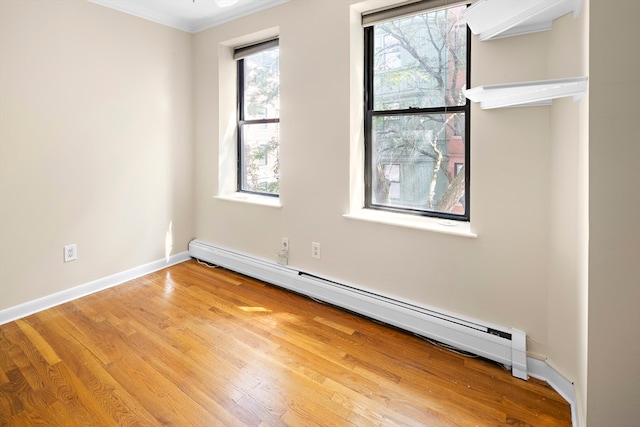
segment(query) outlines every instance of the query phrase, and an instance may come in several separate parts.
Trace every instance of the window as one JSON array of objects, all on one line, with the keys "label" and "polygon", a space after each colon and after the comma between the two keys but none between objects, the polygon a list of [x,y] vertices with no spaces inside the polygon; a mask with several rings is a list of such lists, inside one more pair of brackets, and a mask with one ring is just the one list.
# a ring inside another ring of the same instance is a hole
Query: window
[{"label": "window", "polygon": [[238,80],[238,191],[256,193],[271,196],[278,196],[279,192],[279,55],[278,39],[235,49],[234,56],[237,60]]},{"label": "window", "polygon": [[469,86],[470,32],[461,18],[466,5],[427,10],[415,10],[437,2],[430,1],[410,4],[410,11],[401,7],[363,16],[365,45],[365,207],[436,217],[463,220],[469,220],[469,104],[462,91]]}]

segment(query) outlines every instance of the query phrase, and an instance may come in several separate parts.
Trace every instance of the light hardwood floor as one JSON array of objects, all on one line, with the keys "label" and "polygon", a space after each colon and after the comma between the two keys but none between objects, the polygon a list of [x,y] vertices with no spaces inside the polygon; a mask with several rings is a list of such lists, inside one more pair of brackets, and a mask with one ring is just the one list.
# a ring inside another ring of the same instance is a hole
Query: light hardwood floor
[{"label": "light hardwood floor", "polygon": [[571,426],[570,406],[543,381],[516,379],[500,366],[486,360],[466,357],[428,343],[423,339],[220,268],[215,270],[191,260],[108,290],[0,326],[0,426],[46,425],[59,426],[281,426]]}]

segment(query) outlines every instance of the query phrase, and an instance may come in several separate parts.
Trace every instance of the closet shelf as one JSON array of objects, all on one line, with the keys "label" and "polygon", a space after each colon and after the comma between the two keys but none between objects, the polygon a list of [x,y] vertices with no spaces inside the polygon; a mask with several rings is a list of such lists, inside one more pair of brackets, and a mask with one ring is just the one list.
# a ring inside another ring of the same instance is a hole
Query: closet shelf
[{"label": "closet shelf", "polygon": [[587,85],[587,77],[576,77],[569,78],[494,85],[480,86],[465,90],[465,96],[473,102],[479,102],[482,109],[490,109],[519,106],[551,105],[553,99],[572,96],[576,102],[584,95]]},{"label": "closet shelf", "polygon": [[580,11],[583,0],[479,0],[464,11],[464,16],[473,34],[478,35],[481,41],[542,31],[551,29],[553,20],[571,12],[577,17]]}]

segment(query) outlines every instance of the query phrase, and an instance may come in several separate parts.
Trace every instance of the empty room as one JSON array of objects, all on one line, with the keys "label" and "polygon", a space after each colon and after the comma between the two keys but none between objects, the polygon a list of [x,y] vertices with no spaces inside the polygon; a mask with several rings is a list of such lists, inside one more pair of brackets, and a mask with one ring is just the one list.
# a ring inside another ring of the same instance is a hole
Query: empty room
[{"label": "empty room", "polygon": [[635,0],[139,0],[0,0],[0,425],[351,426],[503,426],[638,427],[640,419],[640,103],[639,2]]}]

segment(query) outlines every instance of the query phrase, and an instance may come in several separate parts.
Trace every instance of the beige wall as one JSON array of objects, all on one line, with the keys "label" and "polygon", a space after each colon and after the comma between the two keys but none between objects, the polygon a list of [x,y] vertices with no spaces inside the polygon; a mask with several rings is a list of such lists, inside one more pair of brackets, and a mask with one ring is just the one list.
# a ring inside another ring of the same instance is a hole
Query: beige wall
[{"label": "beige wall", "polygon": [[[174,253],[186,250],[188,241],[193,237],[192,178],[192,64],[191,35],[117,12],[85,1],[22,1],[1,0],[0,6],[0,309],[7,308],[165,257],[165,234],[172,220],[174,236]],[[65,264],[63,260],[63,245],[77,243],[78,260]]]},{"label": "beige wall", "polygon": [[[273,261],[282,236],[290,237],[290,263],[301,269],[361,287],[527,331],[529,355],[546,360],[576,385],[581,420],[590,426],[639,424],[640,284],[640,235],[638,74],[638,1],[586,0],[578,20],[566,15],[549,32],[481,43],[474,37],[472,85],[589,75],[589,94],[577,104],[570,99],[556,100],[553,106],[484,111],[472,106],[472,226],[476,239],[354,220],[343,217],[357,201],[362,136],[360,132],[361,33],[354,1],[295,1],[193,36],[82,1],[0,1],[0,310],[164,257],[164,233],[173,221],[174,253],[185,250],[191,236]],[[229,56],[231,45],[269,34],[280,34],[282,91],[281,208],[215,199],[233,167],[234,67]],[[62,246],[78,243],[79,260],[62,264]],[[311,240],[322,243],[322,260],[310,258]]]},{"label": "beige wall", "polygon": [[[360,110],[361,77],[355,73],[362,55],[346,41],[351,37],[361,41],[361,29],[348,2],[320,2],[297,1],[196,34],[194,43],[196,99],[196,232],[198,239],[274,261],[282,235],[290,238],[290,264],[299,269],[389,295],[437,307],[498,324],[520,328],[528,333],[530,355],[544,357],[548,351],[548,301],[551,181],[550,108],[522,108],[484,111],[473,105],[472,119],[471,216],[477,240],[344,218],[349,211],[351,170],[357,162],[350,157],[361,137],[353,118]],[[272,28],[279,29],[281,53],[281,207],[274,208],[216,199],[219,191],[219,170],[216,165],[234,164],[234,157],[228,156],[227,123],[235,108],[234,81],[227,47],[234,39]],[[543,33],[485,43],[473,42],[473,85],[548,78],[548,34]],[[311,241],[322,243],[322,260],[311,258]]]},{"label": "beige wall", "polygon": [[[614,134],[606,119],[593,121],[593,96],[588,94],[578,103],[570,99],[557,100],[552,107],[524,108],[485,111],[472,107],[472,228],[479,238],[469,239],[343,218],[353,204],[354,169],[361,154],[360,115],[360,49],[344,39],[362,40],[355,12],[344,2],[296,2],[195,35],[196,80],[196,233],[200,239],[264,258],[274,259],[282,235],[290,238],[290,263],[303,270],[380,292],[526,330],[530,356],[543,358],[569,380],[575,382],[580,420],[587,422],[587,393],[589,402],[589,426],[606,425],[601,420],[637,416],[637,364],[629,371],[636,380],[627,382],[626,397],[614,404],[613,378],[621,382],[627,368],[592,360],[592,354],[601,358],[619,353],[597,348],[599,342],[609,340],[610,312],[624,301],[623,309],[614,319],[638,323],[637,270],[626,261],[638,258],[637,169],[637,134],[628,127],[637,124],[637,96],[625,97],[625,113],[618,115],[617,126],[624,138],[614,140],[631,155],[607,156],[597,177],[602,194],[590,188],[594,133]],[[282,81],[281,208],[272,208],[214,199],[220,190],[220,169],[229,165],[229,117],[233,117],[233,96],[228,45],[245,36],[275,28],[280,32]],[[593,63],[602,68],[602,80],[629,60],[629,72],[637,66],[637,57],[616,54],[614,59],[590,55],[590,5],[586,0],[577,19],[570,15],[555,21],[553,31],[481,43],[474,37],[472,85],[588,75]],[[608,238],[607,245],[619,244],[622,257],[610,246],[589,249],[590,232],[607,236],[612,221],[610,204],[600,205],[597,198],[617,194],[610,189],[623,185],[627,210],[619,227],[632,233]],[[604,274],[596,260],[604,254],[615,257],[623,295],[605,298],[609,287],[593,283],[595,273]],[[600,48],[613,55],[619,19],[605,14],[597,16],[602,32],[612,31]],[[322,260],[310,257],[310,241],[322,242]],[[606,170],[629,174],[632,179],[619,183]],[[638,336],[637,328],[627,324],[619,332],[629,331],[627,342]],[[622,360],[637,357],[637,339]],[[591,212],[597,204],[604,211],[596,223]],[[595,378],[608,388],[591,390]],[[617,168],[622,156],[629,166]],[[631,23],[624,25],[627,31],[638,27]],[[332,23],[332,31],[325,31],[326,22]],[[638,15],[629,10],[626,19]],[[627,34],[622,40],[637,40]]]},{"label": "beige wall", "polygon": [[589,179],[589,233],[588,371],[587,384],[582,386],[587,398],[587,423],[589,427],[610,426],[631,427],[640,425],[640,161],[640,87],[637,80],[640,75],[640,59],[638,43],[640,39],[640,2],[633,0],[591,0],[590,12]]},{"label": "beige wall", "polygon": [[[551,142],[550,160],[551,170],[551,213],[549,259],[550,263],[548,291],[548,345],[547,362],[565,377],[580,385],[586,382],[586,329],[587,275],[585,270],[588,239],[588,93],[577,103],[570,98],[555,100],[551,110]],[[589,11],[588,6],[583,8],[576,20],[571,13],[553,22],[553,30],[549,34],[549,76],[555,78],[588,76],[588,21]],[[577,389],[578,410],[584,412],[584,396]]]}]

